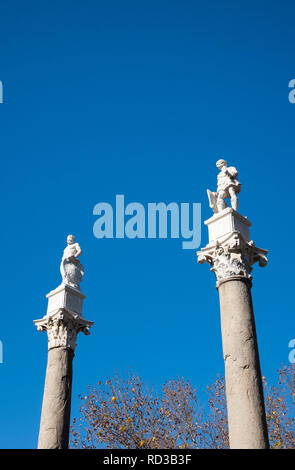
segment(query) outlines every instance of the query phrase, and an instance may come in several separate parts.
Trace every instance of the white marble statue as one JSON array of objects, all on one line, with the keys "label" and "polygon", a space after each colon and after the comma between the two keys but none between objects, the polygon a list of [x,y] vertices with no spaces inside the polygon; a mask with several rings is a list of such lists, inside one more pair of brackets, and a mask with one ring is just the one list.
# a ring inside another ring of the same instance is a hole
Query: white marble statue
[{"label": "white marble statue", "polygon": [[229,198],[231,201],[231,205],[233,209],[237,211],[238,207],[238,200],[237,196],[241,189],[241,183],[237,180],[238,172],[235,167],[227,167],[227,162],[222,159],[217,161],[216,165],[220,172],[217,178],[217,192],[213,192],[207,189],[207,192],[209,200],[209,204],[215,214],[223,210],[228,206],[225,199]]},{"label": "white marble statue", "polygon": [[60,267],[60,271],[62,276],[62,283],[68,285],[77,289],[80,289],[79,284],[82,280],[84,272],[84,267],[80,262],[78,258],[81,255],[82,251],[79,244],[75,241],[75,237],[72,235],[68,235],[67,240],[67,246],[64,250],[62,259]]}]

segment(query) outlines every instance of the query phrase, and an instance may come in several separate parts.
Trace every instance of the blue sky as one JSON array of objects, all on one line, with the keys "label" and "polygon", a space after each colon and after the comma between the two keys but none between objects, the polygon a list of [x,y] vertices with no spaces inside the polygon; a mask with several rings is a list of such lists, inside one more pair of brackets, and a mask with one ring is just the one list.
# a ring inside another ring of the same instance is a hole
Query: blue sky
[{"label": "blue sky", "polygon": [[[269,265],[264,269],[254,267],[253,297],[263,374],[273,380],[277,367],[288,361],[288,341],[295,337],[294,314],[292,243],[294,228],[294,132],[295,106],[288,102],[288,82],[295,77],[294,58],[294,1],[164,1],[61,1],[41,2],[29,1],[1,2],[0,75],[4,91],[4,103],[0,104],[1,208],[1,321],[0,336],[4,349],[4,363],[0,365],[0,448],[34,448],[37,444],[47,353],[47,335],[37,332],[33,321],[46,313],[46,294],[60,283],[59,264],[67,233],[74,233],[83,250],[82,260],[86,270],[81,288],[85,293],[84,316],[96,322],[89,337],[79,336],[74,365],[72,417],[77,415],[77,395],[100,379],[117,372],[136,371],[148,384],[157,386],[178,374],[187,378],[201,391],[223,372],[218,296],[213,275],[207,266],[198,265],[194,250],[182,250],[180,240],[120,239],[98,240],[93,235],[93,206],[102,201],[114,204],[116,194],[124,194],[127,202],[201,202],[203,223],[210,215],[205,188],[215,189],[217,170],[214,163],[220,156],[238,168],[243,187],[240,199],[240,212],[252,221],[251,235],[257,245],[269,250]],[[202,247],[207,243],[207,228],[202,226]]]}]

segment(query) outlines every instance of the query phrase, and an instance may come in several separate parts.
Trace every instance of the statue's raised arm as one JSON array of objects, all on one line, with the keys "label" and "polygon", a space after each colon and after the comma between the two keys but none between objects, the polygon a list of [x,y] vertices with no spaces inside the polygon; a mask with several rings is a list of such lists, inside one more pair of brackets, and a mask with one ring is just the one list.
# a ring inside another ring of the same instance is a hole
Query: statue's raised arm
[{"label": "statue's raised arm", "polygon": [[232,208],[237,211],[238,207],[238,199],[237,195],[241,189],[241,183],[237,180],[238,174],[238,170],[234,167],[227,167],[227,163],[224,159],[217,160],[216,166],[220,171],[217,177],[217,191],[213,192],[207,189],[207,192],[209,200],[209,204],[215,214],[223,210],[228,206],[225,199],[230,199]]}]

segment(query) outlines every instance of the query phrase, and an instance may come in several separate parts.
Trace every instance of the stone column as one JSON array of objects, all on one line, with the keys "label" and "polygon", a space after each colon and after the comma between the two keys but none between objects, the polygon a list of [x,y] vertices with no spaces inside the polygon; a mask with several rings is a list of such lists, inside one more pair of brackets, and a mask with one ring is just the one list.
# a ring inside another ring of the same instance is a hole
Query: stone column
[{"label": "stone column", "polygon": [[76,343],[76,339],[79,332],[84,332],[85,335],[89,334],[89,329],[94,323],[82,318],[82,304],[85,297],[78,288],[74,288],[68,285],[63,284],[47,295],[48,301],[48,305],[47,314],[41,319],[33,321],[39,331],[47,331],[48,339],[48,358],[43,399],[38,446],[39,449],[64,449],[68,448],[69,438],[71,403],[72,375],[72,364]]},{"label": "stone column", "polygon": [[220,302],[221,323],[223,350],[225,365],[225,378],[230,447],[246,449],[261,449],[269,447],[267,427],[265,413],[262,382],[251,292],[252,278],[250,274],[252,270],[251,266],[257,261],[262,268],[267,262],[267,251],[256,247],[250,239],[249,228],[251,224],[247,219],[231,208],[226,208],[205,222],[209,230],[209,242],[207,246],[197,253],[199,263],[208,262],[216,276]]}]

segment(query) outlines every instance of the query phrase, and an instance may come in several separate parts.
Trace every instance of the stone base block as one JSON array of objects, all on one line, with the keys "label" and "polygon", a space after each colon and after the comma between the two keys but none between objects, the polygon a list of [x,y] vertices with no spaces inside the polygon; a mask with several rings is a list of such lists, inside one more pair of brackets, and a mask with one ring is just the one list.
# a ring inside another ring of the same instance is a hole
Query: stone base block
[{"label": "stone base block", "polygon": [[76,314],[82,316],[83,301],[86,297],[81,291],[65,284],[62,284],[54,290],[48,293],[46,296],[48,298],[48,302],[47,315],[52,315],[60,309],[64,309],[71,313]]},{"label": "stone base block", "polygon": [[208,226],[209,236],[209,246],[214,245],[217,241],[220,243],[229,236],[232,232],[239,232],[247,243],[250,241],[250,232],[249,228],[251,225],[250,221],[245,217],[231,208],[227,208],[224,210],[216,214],[203,223]]}]

